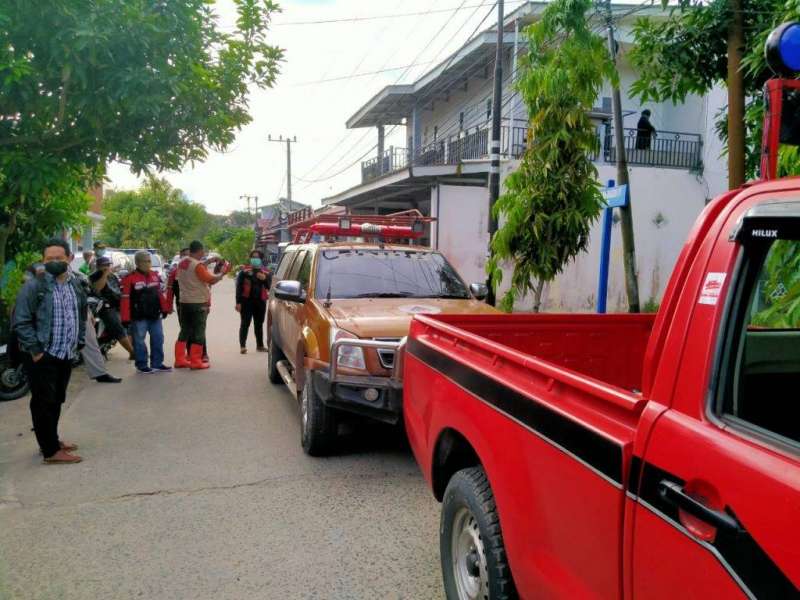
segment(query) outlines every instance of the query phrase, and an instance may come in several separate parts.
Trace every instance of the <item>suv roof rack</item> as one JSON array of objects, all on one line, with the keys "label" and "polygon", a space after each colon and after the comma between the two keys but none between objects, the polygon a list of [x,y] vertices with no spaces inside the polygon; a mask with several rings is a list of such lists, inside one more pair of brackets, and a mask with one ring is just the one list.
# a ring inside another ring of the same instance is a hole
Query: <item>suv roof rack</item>
[{"label": "suv roof rack", "polygon": [[435,221],[434,217],[426,217],[418,209],[413,209],[386,215],[361,215],[332,213],[315,215],[312,209],[308,208],[291,213],[288,218],[288,227],[293,236],[293,243],[309,243],[315,233],[327,237],[361,237],[365,239],[417,239],[423,236],[425,231],[425,224]]}]

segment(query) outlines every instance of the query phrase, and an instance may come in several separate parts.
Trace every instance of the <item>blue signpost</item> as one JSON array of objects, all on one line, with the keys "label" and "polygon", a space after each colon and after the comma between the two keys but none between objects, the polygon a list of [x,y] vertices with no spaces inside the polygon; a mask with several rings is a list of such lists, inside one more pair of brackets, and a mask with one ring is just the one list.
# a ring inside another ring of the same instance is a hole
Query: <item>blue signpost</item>
[{"label": "blue signpost", "polygon": [[628,201],[627,192],[627,185],[615,187],[615,180],[609,180],[607,187],[601,191],[606,202],[606,207],[603,211],[600,264],[597,293],[597,313],[607,313],[607,299],[610,257],[611,239],[614,208],[626,206]]}]

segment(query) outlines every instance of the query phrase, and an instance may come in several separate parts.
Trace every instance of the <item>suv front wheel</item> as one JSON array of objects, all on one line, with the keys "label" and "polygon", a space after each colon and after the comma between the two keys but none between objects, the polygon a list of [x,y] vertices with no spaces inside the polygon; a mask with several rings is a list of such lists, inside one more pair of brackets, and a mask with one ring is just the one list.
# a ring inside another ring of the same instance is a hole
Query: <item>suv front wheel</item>
[{"label": "suv front wheel", "polygon": [[330,453],[333,447],[337,433],[336,415],[330,408],[326,407],[314,389],[311,373],[308,373],[300,397],[301,423],[301,441],[304,451],[311,456],[324,456]]},{"label": "suv front wheel", "polygon": [[268,362],[268,378],[271,383],[276,384],[283,383],[283,379],[280,374],[277,367],[278,362],[285,358],[281,350],[280,350],[275,342],[275,337],[274,332],[270,332],[268,346],[269,347]]}]

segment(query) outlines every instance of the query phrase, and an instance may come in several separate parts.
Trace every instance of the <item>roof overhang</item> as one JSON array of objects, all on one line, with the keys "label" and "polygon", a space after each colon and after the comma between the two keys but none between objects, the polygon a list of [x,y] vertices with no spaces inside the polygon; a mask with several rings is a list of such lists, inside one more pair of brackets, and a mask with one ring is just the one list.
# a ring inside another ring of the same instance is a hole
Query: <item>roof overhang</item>
[{"label": "roof overhang", "polygon": [[450,183],[457,180],[466,185],[486,185],[490,164],[488,160],[466,161],[458,165],[419,166],[412,169],[405,169],[366,183],[355,186],[336,195],[322,199],[323,206],[337,205],[351,207],[366,204],[372,201],[379,201],[410,194],[427,189],[446,178]]},{"label": "roof overhang", "polygon": [[[469,79],[481,75],[490,77],[491,73],[486,71],[487,65],[495,55],[496,32],[485,32],[478,35],[448,58],[412,84],[387,86],[357,111],[346,123],[347,129],[401,124],[411,113],[415,105],[420,107],[438,99],[446,99],[449,90]],[[505,32],[503,42],[505,47],[513,47],[515,36],[514,32]]]}]

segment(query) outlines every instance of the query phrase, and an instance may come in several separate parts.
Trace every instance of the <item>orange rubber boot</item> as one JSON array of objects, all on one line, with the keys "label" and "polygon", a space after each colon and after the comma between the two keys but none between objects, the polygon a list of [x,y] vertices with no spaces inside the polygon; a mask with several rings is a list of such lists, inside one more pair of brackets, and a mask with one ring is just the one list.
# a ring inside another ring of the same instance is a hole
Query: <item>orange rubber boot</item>
[{"label": "orange rubber boot", "polygon": [[187,342],[177,341],[175,345],[175,353],[174,368],[188,368],[191,366],[190,362],[187,357]]},{"label": "orange rubber boot", "polygon": [[190,348],[191,369],[196,370],[209,369],[209,364],[203,362],[202,358],[203,350],[203,345],[193,344]]}]

